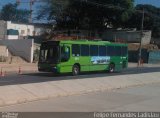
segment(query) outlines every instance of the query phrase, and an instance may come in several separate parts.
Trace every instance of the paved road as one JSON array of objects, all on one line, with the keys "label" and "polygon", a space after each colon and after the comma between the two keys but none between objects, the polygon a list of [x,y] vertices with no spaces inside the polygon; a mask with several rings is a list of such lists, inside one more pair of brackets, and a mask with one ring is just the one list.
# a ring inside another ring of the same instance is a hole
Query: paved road
[{"label": "paved road", "polygon": [[108,111],[136,111],[150,111],[159,112],[160,108],[160,101],[159,103],[160,97],[160,83],[156,83],[158,84],[152,84],[143,86],[128,88],[109,91],[99,92],[87,94],[79,95],[64,97],[55,98],[47,100],[40,101],[23,104],[10,106],[0,108],[0,111],[12,111],[29,112],[27,111],[34,112],[84,112],[88,112],[101,111],[99,112]]},{"label": "paved road", "polygon": [[9,75],[4,77],[0,77],[0,86],[9,85],[26,84],[33,83],[37,83],[51,81],[58,81],[62,80],[77,79],[90,78],[99,77],[114,76],[128,74],[134,74],[143,73],[156,72],[160,72],[160,67],[143,67],[139,68],[133,67],[134,68],[130,68],[121,72],[113,73],[114,74],[106,73],[96,73],[98,74],[93,73],[89,73],[74,77],[75,76],[67,75],[59,75],[55,76],[54,74],[50,73],[31,73],[20,75]]}]

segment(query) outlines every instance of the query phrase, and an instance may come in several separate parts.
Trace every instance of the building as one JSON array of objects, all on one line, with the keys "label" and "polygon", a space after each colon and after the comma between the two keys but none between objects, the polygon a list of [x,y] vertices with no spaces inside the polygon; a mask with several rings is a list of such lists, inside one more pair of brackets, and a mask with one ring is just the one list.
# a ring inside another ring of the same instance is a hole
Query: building
[{"label": "building", "polygon": [[[8,52],[10,53],[12,57],[19,57],[23,59],[28,62],[32,63],[34,60],[35,56],[34,52],[35,52],[39,49],[39,45],[35,42],[36,37],[41,37],[41,35],[52,30],[52,26],[51,25],[43,24],[32,23],[32,24],[19,23],[8,21],[6,21],[0,20],[0,47],[1,51],[0,52],[4,55],[0,55],[0,56],[7,57],[6,55],[8,55]],[[6,48],[8,51],[7,53]],[[37,42],[39,42],[38,40]],[[38,39],[39,41],[39,38]]]},{"label": "building", "polygon": [[[102,38],[104,40],[115,42],[119,42],[134,43],[140,43],[141,37],[141,31],[133,30],[107,30],[103,33]],[[151,40],[151,36],[152,32],[149,30],[147,30],[143,32],[142,44],[144,45],[149,44],[150,44]]]},{"label": "building", "polygon": [[46,32],[50,32],[52,28],[52,26],[47,24],[43,24],[33,23],[32,24],[28,23],[19,23],[10,21],[6,21],[0,20],[0,39],[8,39],[12,40],[19,39],[26,39],[31,36],[31,37],[35,36],[39,36]]}]

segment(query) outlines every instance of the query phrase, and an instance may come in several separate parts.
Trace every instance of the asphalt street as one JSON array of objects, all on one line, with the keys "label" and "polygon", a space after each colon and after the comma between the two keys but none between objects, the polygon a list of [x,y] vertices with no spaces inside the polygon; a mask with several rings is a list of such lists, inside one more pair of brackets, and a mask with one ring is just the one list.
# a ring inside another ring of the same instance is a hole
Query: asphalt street
[{"label": "asphalt street", "polygon": [[55,75],[52,73],[44,73],[40,72],[34,73],[27,73],[20,75],[15,74],[9,75],[4,76],[6,77],[0,77],[0,86],[10,85],[25,84],[36,83],[52,81],[71,80],[69,79],[83,79],[99,77],[104,77],[115,76],[129,74],[134,74],[145,73],[156,72],[160,72],[160,67],[142,67],[136,68],[138,67],[132,67],[134,68],[129,68],[120,72],[111,73],[101,72],[84,73],[78,76],[72,76],[71,74]]},{"label": "asphalt street", "polygon": [[108,112],[106,111],[115,112],[152,112],[159,112],[160,106],[160,101],[159,103],[160,97],[160,83],[155,83],[157,84],[152,84],[141,86],[132,87],[128,88],[112,90],[112,91],[95,92],[87,94],[69,96],[67,97],[63,97],[53,98],[48,100],[44,100],[27,103],[3,107],[0,108],[0,111],[4,111],[17,112],[17,111],[22,112],[99,112]]}]

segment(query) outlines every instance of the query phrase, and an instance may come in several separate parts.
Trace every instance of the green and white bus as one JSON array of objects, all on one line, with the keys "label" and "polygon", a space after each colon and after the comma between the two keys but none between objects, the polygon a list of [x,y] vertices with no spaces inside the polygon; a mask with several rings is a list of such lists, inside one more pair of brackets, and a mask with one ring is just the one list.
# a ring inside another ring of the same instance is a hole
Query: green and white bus
[{"label": "green and white bus", "polygon": [[112,43],[105,41],[98,41],[78,40],[74,41],[70,40],[66,40],[62,41],[50,41],[44,42],[41,44],[39,60],[38,67],[39,71],[45,72],[66,73],[70,73],[70,71],[73,75],[77,75],[82,72],[97,71],[110,71],[108,72],[120,71],[128,66],[128,48],[127,44],[120,44]]}]

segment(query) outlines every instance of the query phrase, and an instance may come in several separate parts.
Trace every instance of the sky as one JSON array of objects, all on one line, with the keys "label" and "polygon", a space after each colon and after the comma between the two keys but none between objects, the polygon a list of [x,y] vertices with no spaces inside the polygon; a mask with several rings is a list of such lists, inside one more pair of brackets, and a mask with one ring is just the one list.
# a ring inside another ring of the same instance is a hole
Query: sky
[{"label": "sky", "polygon": [[[15,3],[17,1],[15,0],[0,0],[0,7],[1,7],[6,4],[11,3]],[[29,4],[25,4],[27,3],[24,4],[24,3],[23,4],[19,5],[23,8],[27,8],[28,7],[29,9]],[[31,1],[29,0],[21,0],[22,2],[26,2]]]},{"label": "sky", "polygon": [[[135,4],[151,4],[155,6],[160,7],[160,0],[135,0]],[[15,0],[0,0],[0,8],[4,5],[8,3],[14,3],[17,1]],[[20,7],[23,8],[29,8],[29,4],[21,4]],[[20,0],[23,2],[27,2],[31,0],[29,0]],[[38,3],[37,3],[33,6],[38,6]],[[35,8],[36,10],[36,7]]]},{"label": "sky", "polygon": [[[135,0],[135,5],[138,4],[149,4],[153,5],[157,7],[160,7],[160,0]],[[0,9],[6,4],[10,3],[14,3],[17,1],[15,0],[0,0]],[[20,4],[19,8],[29,9],[29,2],[28,4],[24,3],[26,4],[23,3],[21,4]],[[34,12],[32,13],[35,14],[36,14],[36,11],[37,7],[41,4],[37,2],[36,2],[33,7]],[[28,2],[31,0],[20,0],[23,2]]]},{"label": "sky", "polygon": [[[29,3],[21,3],[18,8],[23,9],[28,9],[29,11],[30,7],[29,2],[30,0],[19,0],[22,2],[27,2]],[[14,3],[17,1],[15,0],[0,0],[0,9],[5,5],[9,3]],[[41,4],[37,2],[33,5],[33,16],[35,16],[37,9],[36,11],[37,7]]]},{"label": "sky", "polygon": [[160,0],[135,0],[135,4],[150,4],[157,7],[160,7]]}]

